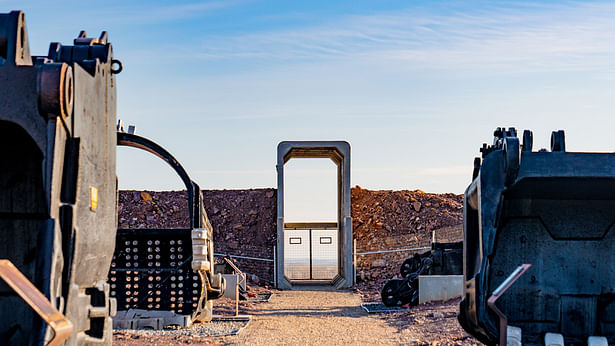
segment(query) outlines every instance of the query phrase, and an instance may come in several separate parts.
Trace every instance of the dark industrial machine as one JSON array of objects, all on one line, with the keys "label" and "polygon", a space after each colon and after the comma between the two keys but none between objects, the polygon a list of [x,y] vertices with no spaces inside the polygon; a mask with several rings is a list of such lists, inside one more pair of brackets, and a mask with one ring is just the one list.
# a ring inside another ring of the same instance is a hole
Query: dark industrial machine
[{"label": "dark industrial machine", "polygon": [[432,243],[432,250],[419,254],[415,254],[411,257],[406,259],[401,265],[400,272],[402,278],[389,280],[383,287],[381,294],[383,304],[389,307],[407,305],[414,306],[418,304],[419,298],[419,275],[461,275],[462,271],[463,253],[463,242],[456,242],[454,243]]},{"label": "dark industrial machine", "polygon": [[[184,183],[186,188],[190,219],[190,228],[180,229],[117,229],[116,247],[109,273],[112,296],[117,299],[119,310],[139,309],[169,312],[188,317],[188,324],[194,321],[210,321],[212,317],[212,302],[224,294],[225,282],[220,274],[214,274],[213,229],[206,214],[200,189],[177,160],[161,146],[145,138],[132,134],[119,131],[117,135],[117,146],[127,146],[145,150],[159,157],[172,167]],[[177,324],[177,317],[172,320],[164,323]],[[158,316],[169,316],[169,314],[162,314]]]},{"label": "dark industrial machine", "polygon": [[[498,128],[494,133],[493,145],[482,145],[482,158],[475,158],[472,182],[465,192],[464,211],[464,295],[460,305],[459,322],[467,332],[486,344],[497,344],[506,324],[522,329],[522,344],[542,344],[547,335],[562,334],[565,344],[585,344],[590,336],[606,337],[609,343],[615,343],[615,233],[615,154],[566,152],[564,131],[553,131],[550,150],[543,149],[533,152],[533,133],[525,129],[521,141],[515,129]],[[518,279],[514,285],[507,285],[511,272]],[[490,308],[489,301],[494,302],[492,295],[500,299]],[[500,287],[508,288],[505,293]],[[495,310],[501,311],[501,317]]]},{"label": "dark industrial machine", "polygon": [[56,344],[69,336],[65,344],[111,344],[111,317],[115,312],[114,300],[110,299],[106,279],[115,244],[115,231],[117,214],[115,161],[116,145],[116,87],[115,74],[121,70],[121,64],[113,58],[113,52],[105,31],[97,38],[90,38],[82,31],[71,46],[51,42],[47,56],[30,56],[24,12],[15,11],[0,15],[0,209],[0,294],[0,345],[37,345],[49,342]]}]

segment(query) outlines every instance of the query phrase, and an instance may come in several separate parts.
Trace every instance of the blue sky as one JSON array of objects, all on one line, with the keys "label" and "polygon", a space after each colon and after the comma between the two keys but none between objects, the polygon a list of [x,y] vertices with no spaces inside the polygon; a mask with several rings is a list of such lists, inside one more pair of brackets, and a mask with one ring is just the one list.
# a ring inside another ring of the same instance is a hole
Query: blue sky
[{"label": "blue sky", "polygon": [[[347,140],[352,145],[352,183],[373,189],[420,189],[430,192],[463,192],[470,179],[473,159],[482,143],[491,141],[493,128],[500,126],[534,129],[535,147],[547,147],[551,130],[565,129],[569,151],[615,151],[611,133],[615,123],[615,2],[510,2],[384,1],[111,1],[86,3],[82,1],[0,1],[5,10],[25,9],[32,54],[45,55],[52,40],[70,44],[81,28],[95,36],[107,29],[117,58],[123,62],[124,70],[118,77],[118,118],[137,126],[137,133],[155,140],[174,154],[204,189],[275,187],[276,145],[283,140]],[[121,148],[118,160],[120,188],[179,189],[182,183],[159,160],[143,152]],[[305,166],[304,171],[323,169]]]}]

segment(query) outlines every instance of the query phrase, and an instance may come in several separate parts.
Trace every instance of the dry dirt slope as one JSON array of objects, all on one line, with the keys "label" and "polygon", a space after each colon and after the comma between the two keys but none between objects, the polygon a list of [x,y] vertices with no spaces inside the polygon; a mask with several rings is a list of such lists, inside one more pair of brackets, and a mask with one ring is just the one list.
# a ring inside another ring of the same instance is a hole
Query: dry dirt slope
[{"label": "dry dirt slope", "polygon": [[[357,241],[357,252],[413,247],[428,245],[433,230],[450,230],[445,232],[437,231],[438,241],[456,241],[461,239],[462,204],[463,196],[453,194],[431,194],[419,190],[383,191],[371,191],[357,186],[351,189],[351,201],[354,237]],[[276,241],[276,203],[277,195],[275,189],[253,189],[249,190],[203,190],[203,197],[208,216],[214,228],[215,252],[265,258],[273,258],[272,251]],[[183,191],[156,192],[152,191],[121,191],[119,197],[119,228],[167,228],[188,227],[187,201]],[[359,280],[368,283],[390,278],[396,274],[398,266],[409,253],[359,256],[358,261]],[[239,264],[243,270],[265,281],[273,281],[273,267],[260,262],[239,260]]]}]

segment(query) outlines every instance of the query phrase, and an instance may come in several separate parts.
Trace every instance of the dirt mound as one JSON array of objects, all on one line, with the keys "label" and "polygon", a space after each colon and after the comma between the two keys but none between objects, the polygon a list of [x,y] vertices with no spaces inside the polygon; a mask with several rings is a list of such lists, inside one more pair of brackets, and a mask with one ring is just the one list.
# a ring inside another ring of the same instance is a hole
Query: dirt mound
[{"label": "dirt mound", "polygon": [[277,215],[277,197],[275,189],[254,189],[250,190],[204,190],[203,195],[206,210],[211,223],[214,228],[214,243],[218,252],[226,251],[235,255],[244,255],[256,257],[273,258],[273,247],[276,241],[277,227],[276,219]]},{"label": "dirt mound", "polygon": [[185,191],[166,191],[162,192],[148,191],[120,191],[118,201],[118,228],[188,228],[190,225],[187,196]]},{"label": "dirt mound", "polygon": [[384,190],[374,191],[355,186],[351,191],[352,214],[353,220],[353,231],[358,242],[367,249],[374,247],[379,248],[397,244],[387,244],[385,239],[402,235],[412,235],[418,239],[432,236],[430,231],[442,228],[461,224],[463,215],[463,195],[426,193],[420,190],[410,191],[406,190],[398,191]]},{"label": "dirt mound", "polygon": [[[429,246],[433,230],[438,241],[457,241],[463,239],[461,231],[463,196],[452,194],[433,194],[417,190],[413,191],[369,190],[357,186],[351,189],[351,196],[354,238],[357,242],[357,277],[361,288],[374,287],[379,289],[386,280],[395,276],[402,261],[412,252],[402,252],[378,254],[361,254],[368,252]],[[275,189],[253,189],[249,190],[204,190],[203,195],[206,211],[214,230],[215,252],[220,253],[269,259],[273,259],[273,247],[276,242],[277,193]],[[119,228],[182,228],[189,227],[188,209],[185,191],[119,191]],[[261,261],[237,260],[245,271],[267,281],[273,281],[273,267],[271,262]]]},{"label": "dirt mound", "polygon": [[366,301],[380,300],[379,292],[387,280],[400,275],[399,269],[404,259],[409,257],[415,252],[423,252],[427,249],[381,253],[372,253],[385,250],[424,248],[430,246],[433,231],[438,242],[455,242],[463,239],[462,221],[463,217],[463,195],[426,193],[420,190],[411,191],[407,190],[396,191],[386,190],[376,191],[363,189],[357,186],[352,189],[351,198],[354,236],[357,241],[357,289],[363,294]]},{"label": "dirt mound", "polygon": [[[203,190],[202,194],[207,215],[214,229],[214,247],[216,253],[272,259],[276,236],[277,195],[275,189],[252,189],[250,190]],[[118,218],[119,228],[186,228],[190,226],[186,191],[119,191]],[[273,267],[270,262],[239,259],[235,259],[241,269],[250,274],[253,282],[273,281]]]}]

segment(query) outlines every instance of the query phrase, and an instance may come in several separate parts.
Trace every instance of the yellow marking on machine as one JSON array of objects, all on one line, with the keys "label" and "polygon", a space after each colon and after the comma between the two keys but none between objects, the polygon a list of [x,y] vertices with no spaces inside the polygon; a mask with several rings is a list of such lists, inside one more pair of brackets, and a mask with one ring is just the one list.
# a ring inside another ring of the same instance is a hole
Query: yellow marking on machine
[{"label": "yellow marking on machine", "polygon": [[98,189],[94,186],[90,186],[90,209],[95,212],[97,208],[98,204]]}]

